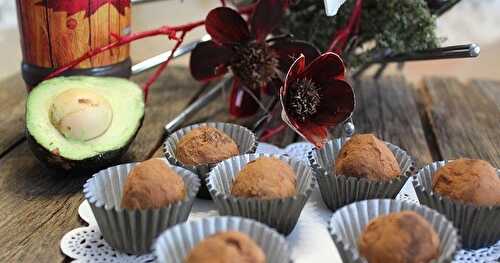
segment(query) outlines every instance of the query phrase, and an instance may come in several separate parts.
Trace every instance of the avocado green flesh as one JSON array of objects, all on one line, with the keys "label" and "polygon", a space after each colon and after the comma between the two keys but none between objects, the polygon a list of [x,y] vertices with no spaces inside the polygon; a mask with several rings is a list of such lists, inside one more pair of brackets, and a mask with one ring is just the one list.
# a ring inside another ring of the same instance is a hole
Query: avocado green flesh
[{"label": "avocado green flesh", "polygon": [[[125,79],[109,77],[98,77],[77,76],[73,77],[60,77],[45,81],[32,90],[27,99],[26,110],[26,120],[27,130],[39,145],[53,153],[70,160],[81,160],[111,151],[117,150],[125,146],[135,134],[140,125],[144,112],[144,96],[142,90],[134,83]],[[50,121],[50,108],[54,99],[61,93],[71,88],[88,89],[106,99],[112,108],[113,116],[110,126],[102,135],[87,141],[82,141],[66,138]]]}]

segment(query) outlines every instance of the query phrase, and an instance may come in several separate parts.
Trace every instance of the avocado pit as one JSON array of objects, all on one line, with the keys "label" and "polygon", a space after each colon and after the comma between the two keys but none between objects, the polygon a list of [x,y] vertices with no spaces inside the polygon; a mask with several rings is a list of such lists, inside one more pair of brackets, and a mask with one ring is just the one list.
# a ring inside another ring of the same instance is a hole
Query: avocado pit
[{"label": "avocado pit", "polygon": [[50,107],[49,116],[52,124],[65,138],[81,141],[88,141],[97,138],[106,132],[112,123],[113,114],[112,109],[108,101],[103,97],[88,89],[72,88],[61,93],[54,98]]}]

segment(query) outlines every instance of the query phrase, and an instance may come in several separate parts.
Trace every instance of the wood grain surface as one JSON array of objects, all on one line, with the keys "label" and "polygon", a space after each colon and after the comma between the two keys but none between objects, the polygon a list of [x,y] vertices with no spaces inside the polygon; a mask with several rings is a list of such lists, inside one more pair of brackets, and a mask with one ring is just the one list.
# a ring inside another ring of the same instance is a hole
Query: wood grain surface
[{"label": "wood grain surface", "polygon": [[500,167],[500,83],[488,81],[473,81],[465,85],[454,79],[430,78],[425,81],[424,93],[426,102],[425,106],[436,141],[442,159],[454,159],[463,157],[483,159],[491,162],[493,166]]},{"label": "wood grain surface", "polygon": [[357,133],[373,133],[380,138],[399,146],[410,154],[417,161],[417,165],[428,163],[432,160],[431,154],[425,138],[414,95],[413,88],[400,77],[393,77],[376,80],[372,79],[363,79],[353,82],[356,96],[356,108],[353,118]]},{"label": "wood grain surface", "polygon": [[[61,177],[47,170],[31,153],[24,139],[18,145],[0,158],[0,210],[3,214],[0,224],[0,262],[60,262],[65,258],[59,251],[59,241],[66,232],[80,225],[77,214],[77,209],[83,198],[81,193],[83,184],[88,177]],[[165,122],[180,112],[198,91],[200,85],[190,78],[187,72],[183,69],[172,67],[166,75],[162,76],[152,88],[143,125],[135,140],[122,161],[141,160],[149,158],[161,143],[163,135],[163,126]],[[16,141],[23,132],[24,122],[18,129],[6,129],[8,125],[0,125],[0,134],[10,134],[9,138]],[[0,88],[0,106],[8,100],[7,90],[3,88],[6,83],[1,81]],[[139,82],[144,82],[147,77],[147,72],[133,79]],[[0,119],[2,123],[10,113],[3,111]],[[6,120],[10,123],[17,123],[20,121]],[[20,90],[24,89],[24,85],[16,87]],[[11,143],[4,142],[4,148]],[[19,103],[24,105],[24,98]]]},{"label": "wood grain surface", "polygon": [[[354,83],[357,100],[357,109],[353,117],[358,132],[373,132],[382,138],[404,148],[418,161],[419,166],[437,159],[465,156],[486,159],[496,166],[500,166],[498,121],[500,116],[500,83],[480,80],[464,84],[453,79],[431,78],[425,81],[424,87],[418,90],[407,84],[403,78],[393,77],[378,80],[363,79]],[[0,210],[3,214],[0,224],[0,262],[60,262],[65,260],[59,249],[59,241],[65,233],[81,224],[78,219],[77,209],[83,199],[81,189],[87,177],[61,177],[45,169],[31,154],[24,139],[24,105],[25,89],[19,75],[0,81]],[[162,156],[160,146],[164,139],[163,126],[206,89],[192,79],[187,69],[172,67],[152,88],[147,106],[144,125],[122,161],[142,160],[155,156]],[[204,109],[190,118],[184,125],[202,121],[236,121],[227,115],[227,98],[222,96],[206,105]],[[141,84],[147,79],[147,72],[132,79]],[[254,119],[236,120],[246,125],[252,125]],[[276,142],[285,143],[284,134],[277,135]],[[296,138],[292,132],[290,138]]]},{"label": "wood grain surface", "polygon": [[25,125],[24,120],[25,102],[26,90],[25,85],[20,75],[18,74],[5,79],[0,82],[0,156],[2,156],[13,146],[24,138],[24,129]]}]

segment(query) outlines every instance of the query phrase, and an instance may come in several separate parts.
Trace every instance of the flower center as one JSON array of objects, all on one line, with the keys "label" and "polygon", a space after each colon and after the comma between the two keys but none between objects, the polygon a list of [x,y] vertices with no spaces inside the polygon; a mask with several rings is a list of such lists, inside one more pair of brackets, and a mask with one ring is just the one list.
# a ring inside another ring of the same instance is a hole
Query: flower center
[{"label": "flower center", "polygon": [[298,121],[303,122],[310,118],[317,112],[320,105],[321,100],[320,89],[312,80],[304,78],[305,79],[299,79],[294,82],[290,88],[288,97],[287,104],[289,111]]},{"label": "flower center", "polygon": [[265,43],[261,43],[251,42],[251,43],[234,47],[236,56],[231,63],[230,67],[234,75],[240,78],[241,80],[247,87],[255,89],[261,87],[267,83],[275,76],[278,65],[278,61],[275,54],[271,51]]}]

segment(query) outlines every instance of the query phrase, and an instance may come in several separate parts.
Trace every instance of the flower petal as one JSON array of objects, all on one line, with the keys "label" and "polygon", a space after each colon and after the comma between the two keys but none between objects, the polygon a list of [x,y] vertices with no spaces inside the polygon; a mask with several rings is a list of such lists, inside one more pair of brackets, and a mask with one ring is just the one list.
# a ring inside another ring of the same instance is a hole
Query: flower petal
[{"label": "flower petal", "polygon": [[250,34],[247,23],[245,21],[238,12],[230,8],[224,7],[219,7],[214,9],[209,12],[206,18],[206,22],[205,26],[208,33],[216,43],[223,44],[231,44],[246,41],[250,38]]},{"label": "flower petal", "polygon": [[219,45],[212,41],[199,42],[191,53],[190,62],[190,70],[192,75],[196,80],[203,81],[209,80],[220,76],[224,74],[228,71],[227,66],[229,62],[233,55],[232,50],[221,45]]},{"label": "flower petal", "polygon": [[327,84],[323,84],[321,91],[322,102],[319,108],[318,112],[313,121],[321,125],[324,125],[329,127],[333,127],[343,122],[349,118],[354,110],[355,106],[355,97],[354,92],[350,84],[343,80],[334,80]]},{"label": "flower petal", "polygon": [[301,54],[293,63],[290,67],[286,76],[285,79],[284,83],[280,90],[280,99],[282,103],[283,106],[284,104],[284,98],[288,91],[291,85],[297,78],[299,76],[303,73],[305,66],[305,56]]},{"label": "flower petal", "polygon": [[317,124],[313,122],[307,122],[309,123],[302,124],[300,127],[301,133],[303,138],[308,141],[314,145],[318,148],[322,148],[327,141],[328,139],[328,132],[327,127],[320,125]]},{"label": "flower petal", "polygon": [[262,0],[258,2],[251,19],[251,25],[252,35],[256,38],[258,42],[264,41],[268,34],[270,34],[279,24],[288,5],[288,0]]},{"label": "flower petal", "polygon": [[283,121],[289,125],[293,129],[300,134],[297,130],[298,129],[297,122],[293,117],[293,116],[289,114],[286,105],[286,96],[291,85],[296,80],[297,76],[301,74],[305,67],[305,56],[301,54],[298,59],[296,59],[290,68],[287,74],[283,85],[280,89],[280,93],[279,95],[280,101],[282,108],[282,117]]},{"label": "flower petal", "polygon": [[253,92],[256,98],[260,99],[260,92],[248,88],[245,90],[242,86],[242,82],[238,78],[234,78],[230,98],[230,104],[229,111],[233,116],[238,117],[246,117],[250,116],[254,114],[258,111],[259,107],[258,103],[255,100],[247,91]]},{"label": "flower petal", "polygon": [[345,3],[345,0],[325,0],[324,3],[327,16],[335,16],[337,13],[341,5]]},{"label": "flower petal", "polygon": [[289,68],[295,60],[302,54],[305,56],[305,63],[309,64],[316,58],[320,55],[319,51],[316,47],[309,43],[305,41],[288,40],[286,41],[278,41],[272,44],[270,48],[277,54],[279,61],[279,67],[283,72],[287,72]]},{"label": "flower petal", "polygon": [[318,148],[322,148],[323,145],[327,142],[328,136],[328,132],[327,127],[317,124],[313,122],[309,121],[302,123],[297,122],[293,119],[289,119],[285,111],[283,110],[281,115],[284,122],[298,134],[306,140],[313,144]]},{"label": "flower petal", "polygon": [[312,80],[319,85],[322,85],[322,83],[328,83],[333,80],[338,79],[344,79],[345,66],[340,56],[332,52],[327,52],[318,57],[308,65],[304,71],[303,75]]}]

